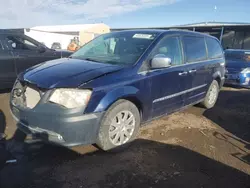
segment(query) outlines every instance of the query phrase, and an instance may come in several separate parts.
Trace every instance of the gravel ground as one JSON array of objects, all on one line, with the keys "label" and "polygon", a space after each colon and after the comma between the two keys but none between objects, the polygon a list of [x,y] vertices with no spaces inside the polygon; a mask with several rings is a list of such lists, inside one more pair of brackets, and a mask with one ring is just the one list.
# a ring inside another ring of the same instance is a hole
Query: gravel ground
[{"label": "gravel ground", "polygon": [[18,140],[11,139],[14,133],[17,138],[22,134],[15,132],[15,123],[10,114],[8,106],[9,93],[4,93],[0,95],[0,132],[5,130],[5,132],[8,136],[7,147],[9,151],[18,158],[18,163],[0,166],[0,188],[29,188],[33,187],[42,188],[76,188],[91,187],[95,188],[102,187],[186,187],[212,188],[215,187],[250,188],[250,91],[242,89],[224,88],[221,92],[216,106],[212,109],[206,111],[198,106],[179,112],[152,122],[141,129],[141,133],[138,139],[128,148],[122,152],[118,153],[107,153],[100,151],[93,146],[82,146],[69,149],[28,141],[24,143]]}]

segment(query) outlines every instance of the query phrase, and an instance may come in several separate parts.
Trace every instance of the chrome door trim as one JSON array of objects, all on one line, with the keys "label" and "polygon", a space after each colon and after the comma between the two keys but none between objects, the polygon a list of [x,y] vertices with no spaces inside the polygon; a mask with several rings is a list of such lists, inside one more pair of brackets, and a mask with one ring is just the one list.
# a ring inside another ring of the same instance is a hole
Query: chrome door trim
[{"label": "chrome door trim", "polygon": [[171,98],[176,97],[189,92],[202,88],[208,85],[206,84],[204,84],[202,85],[188,89],[174,94],[162,97],[154,100],[153,103],[160,102]]}]

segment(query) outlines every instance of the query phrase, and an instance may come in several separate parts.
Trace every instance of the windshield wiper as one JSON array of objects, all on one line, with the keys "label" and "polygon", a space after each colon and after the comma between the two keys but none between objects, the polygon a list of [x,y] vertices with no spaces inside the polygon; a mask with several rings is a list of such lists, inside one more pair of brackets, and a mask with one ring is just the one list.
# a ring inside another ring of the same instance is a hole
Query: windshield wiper
[{"label": "windshield wiper", "polygon": [[76,59],[86,60],[89,61],[98,62],[98,61],[91,58],[84,58],[78,57],[70,56],[67,58]]},{"label": "windshield wiper", "polygon": [[101,62],[96,60],[95,59],[89,58],[81,58],[84,60],[96,62]]}]

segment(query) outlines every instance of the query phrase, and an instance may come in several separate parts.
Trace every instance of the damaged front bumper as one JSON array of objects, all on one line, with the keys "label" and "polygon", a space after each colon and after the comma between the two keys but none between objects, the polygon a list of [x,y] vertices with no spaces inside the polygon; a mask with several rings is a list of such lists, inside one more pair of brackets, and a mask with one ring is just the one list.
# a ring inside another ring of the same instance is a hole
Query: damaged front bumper
[{"label": "damaged front bumper", "polygon": [[34,109],[26,109],[18,107],[11,105],[11,111],[13,116],[17,122],[17,127],[22,131],[27,134],[31,135],[36,139],[38,138],[44,141],[69,147],[79,145],[86,145],[95,143],[99,131],[100,123],[102,117],[104,113],[100,113],[84,114],[78,110],[71,110],[61,114],[53,110],[48,106],[43,109],[42,111],[38,109],[39,105]]}]

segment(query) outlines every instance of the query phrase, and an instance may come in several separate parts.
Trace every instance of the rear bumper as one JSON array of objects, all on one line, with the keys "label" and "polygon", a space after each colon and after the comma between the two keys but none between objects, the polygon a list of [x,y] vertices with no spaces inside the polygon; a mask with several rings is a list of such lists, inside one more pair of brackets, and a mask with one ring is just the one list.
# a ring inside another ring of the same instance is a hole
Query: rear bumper
[{"label": "rear bumper", "polygon": [[236,81],[238,80],[228,80],[230,81],[226,81],[225,84],[225,85],[230,86],[235,86],[243,88],[250,88],[250,85],[245,85],[238,82]]},{"label": "rear bumper", "polygon": [[99,113],[95,113],[83,115],[75,114],[74,113],[69,116],[55,116],[55,114],[51,113],[50,114],[46,113],[35,112],[30,110],[21,109],[11,105],[11,111],[13,116],[16,120],[18,122],[17,125],[19,129],[27,134],[31,134],[33,137],[38,138],[44,141],[69,147],[79,145],[84,145],[91,144],[95,143],[98,133],[101,119],[104,113],[105,112]]}]

